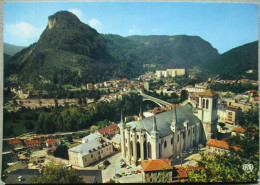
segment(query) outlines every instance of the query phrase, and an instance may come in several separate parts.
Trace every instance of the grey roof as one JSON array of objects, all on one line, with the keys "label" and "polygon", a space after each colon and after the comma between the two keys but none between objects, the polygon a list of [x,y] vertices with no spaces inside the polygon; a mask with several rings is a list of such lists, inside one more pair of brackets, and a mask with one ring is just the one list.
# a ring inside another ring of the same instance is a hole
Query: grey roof
[{"label": "grey roof", "polygon": [[[96,178],[100,173],[101,179],[99,180],[102,180],[102,173],[101,170],[85,170],[87,169],[81,170],[75,169],[75,173],[80,176],[82,176],[85,183],[96,183],[96,180],[97,180]],[[102,181],[101,182],[97,182],[98,183],[102,183]]]},{"label": "grey roof", "polygon": [[[157,130],[159,134],[159,136],[163,136],[171,134],[172,132],[170,128],[171,123],[173,119],[174,108],[172,110],[165,112],[157,114],[156,117]],[[195,123],[201,121],[192,113],[194,109],[191,105],[187,104],[187,105],[176,108],[177,119],[177,123],[176,126],[181,126],[182,123],[187,120],[191,123]],[[139,121],[135,121],[128,123],[127,122],[127,127],[131,127],[129,128],[134,129],[139,132],[141,129],[146,130],[150,134],[153,128],[153,117],[149,117],[143,119]]]},{"label": "grey roof", "polygon": [[[33,177],[38,176],[40,174],[39,169],[19,169],[17,170],[12,172],[6,175],[6,178],[3,178],[3,181],[7,184],[28,184],[30,183],[30,179]],[[22,181],[18,181],[18,177],[21,176],[22,176],[23,180]]]},{"label": "grey roof", "polygon": [[121,135],[120,134],[116,134],[112,139],[111,141],[115,143],[120,144],[121,142]]},{"label": "grey roof", "polygon": [[98,132],[94,132],[96,133],[92,133],[87,136],[83,138],[82,137],[82,141],[87,141],[94,140],[103,136]]},{"label": "grey roof", "polygon": [[101,149],[103,145],[104,143],[104,145],[109,144],[111,144],[111,141],[105,138],[103,138],[103,144],[101,142],[98,137],[97,139],[96,137],[96,139],[89,140],[85,143],[79,145],[75,147],[69,149],[69,151],[77,152],[81,154],[81,156],[84,156],[96,150]]}]

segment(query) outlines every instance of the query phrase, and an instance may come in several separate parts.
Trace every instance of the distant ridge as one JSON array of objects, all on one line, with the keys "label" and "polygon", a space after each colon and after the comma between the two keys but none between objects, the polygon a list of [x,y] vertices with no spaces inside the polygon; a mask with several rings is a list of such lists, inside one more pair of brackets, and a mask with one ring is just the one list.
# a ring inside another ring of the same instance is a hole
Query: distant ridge
[{"label": "distant ridge", "polygon": [[[213,75],[218,75],[223,79],[230,79],[237,80],[243,78],[248,78],[254,80],[258,80],[258,41],[255,41],[232,49],[224,53],[213,59],[207,61],[203,64],[201,65],[201,69],[206,73]],[[253,71],[249,73],[248,73],[251,69]]]},{"label": "distant ridge", "polygon": [[21,51],[11,58],[5,69],[5,83],[10,84],[32,83],[35,84],[47,83],[58,84],[69,84],[77,86],[90,82],[94,83],[100,82],[114,78],[132,78],[145,73],[145,69],[142,64],[157,64],[162,68],[171,67],[188,68],[199,65],[206,60],[211,59],[219,55],[216,49],[211,46],[208,42],[196,36],[188,36],[184,35],[176,36],[139,36],[123,37],[118,35],[108,34],[100,34],[88,25],[81,22],[73,13],[65,11],[60,11],[48,17],[48,24],[40,37],[39,41]]},{"label": "distant ridge", "polygon": [[19,52],[27,46],[18,46],[6,43],[5,42],[3,47],[4,53],[5,53],[12,56]]}]

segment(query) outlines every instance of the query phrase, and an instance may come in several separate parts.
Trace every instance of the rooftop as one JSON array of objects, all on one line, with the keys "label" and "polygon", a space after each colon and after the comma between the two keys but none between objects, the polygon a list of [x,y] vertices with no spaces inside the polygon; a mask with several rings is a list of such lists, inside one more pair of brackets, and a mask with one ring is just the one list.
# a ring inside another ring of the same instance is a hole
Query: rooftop
[{"label": "rooftop", "polygon": [[59,139],[48,139],[44,142],[47,143],[52,143],[60,141]]},{"label": "rooftop", "polygon": [[235,128],[231,131],[233,132],[244,133],[247,131],[242,127],[240,126]]},{"label": "rooftop", "polygon": [[22,141],[18,139],[10,139],[12,140],[8,140],[8,144],[15,144],[22,143]]},{"label": "rooftop", "polygon": [[[172,132],[170,128],[173,118],[174,109],[172,109],[172,110],[157,114],[154,116],[156,117],[157,129],[159,136],[165,136],[171,134]],[[199,119],[192,113],[193,109],[193,108],[190,104],[186,104],[188,105],[178,107],[176,108],[177,120],[177,125],[181,124],[185,121],[188,120],[191,124],[199,122]],[[135,129],[136,131],[145,130],[150,134],[153,128],[153,116],[150,117],[144,118],[141,120],[130,122],[125,125],[128,127],[130,127],[130,129]]]},{"label": "rooftop", "polygon": [[241,108],[237,106],[233,106],[231,105],[227,107],[227,109],[232,111],[236,111],[240,109]]},{"label": "rooftop", "polygon": [[199,96],[216,96],[219,94],[217,93],[211,89],[208,89],[207,91],[199,93]]},{"label": "rooftop", "polygon": [[[210,139],[207,143],[206,145],[215,147],[224,149],[229,150],[230,148],[228,143],[224,140],[222,140]],[[236,151],[239,150],[239,147],[235,146],[233,147]]]},{"label": "rooftop", "polygon": [[141,165],[143,169],[143,171],[157,171],[165,169],[167,170],[171,170],[173,169],[171,165],[170,166],[170,161],[167,159],[156,159],[154,160],[146,160],[142,161]]},{"label": "rooftop", "polygon": [[114,123],[110,125],[100,129],[97,131],[101,134],[109,134],[110,135],[115,133],[115,131],[119,129],[118,125],[115,123]]}]

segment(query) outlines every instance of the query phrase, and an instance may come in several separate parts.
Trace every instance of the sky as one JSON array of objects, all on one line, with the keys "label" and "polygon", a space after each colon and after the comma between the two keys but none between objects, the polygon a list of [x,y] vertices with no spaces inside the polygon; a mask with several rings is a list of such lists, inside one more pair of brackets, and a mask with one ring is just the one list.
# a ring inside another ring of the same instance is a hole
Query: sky
[{"label": "sky", "polygon": [[243,3],[191,2],[157,2],[153,1],[147,2],[93,2],[94,1],[76,2],[63,1],[57,2],[31,2],[4,2],[3,34],[4,42],[7,43],[22,46],[28,46],[33,43],[38,41],[41,34],[46,27],[48,22],[48,16],[62,10],[67,10],[77,15],[80,20],[94,28],[100,33],[107,34],[117,34],[122,36],[137,35],[182,35],[199,36],[210,43],[220,54],[241,45],[258,40],[258,4],[250,3]]}]

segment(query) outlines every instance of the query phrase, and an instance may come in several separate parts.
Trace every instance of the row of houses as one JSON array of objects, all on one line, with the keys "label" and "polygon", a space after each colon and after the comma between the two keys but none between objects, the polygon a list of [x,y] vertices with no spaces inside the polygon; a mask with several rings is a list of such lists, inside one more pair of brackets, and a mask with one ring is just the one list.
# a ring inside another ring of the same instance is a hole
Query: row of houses
[{"label": "row of houses", "polygon": [[121,78],[123,79],[119,80],[112,79],[108,81],[106,81],[102,83],[98,83],[94,84],[92,83],[88,83],[86,84],[86,88],[89,90],[95,89],[106,88],[110,90],[110,92],[117,92],[121,91],[122,92],[126,92],[135,89],[140,90],[145,89],[149,90],[149,83],[147,82],[141,82],[137,80],[133,80],[131,81],[126,78]]},{"label": "row of houses", "polygon": [[43,141],[39,139],[25,140],[23,140],[15,138],[7,141],[5,142],[9,145],[8,146],[7,148],[10,149],[28,149],[38,147],[44,147],[44,146],[48,147],[57,146],[61,144],[61,141],[58,139],[47,138],[47,139]]}]

